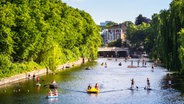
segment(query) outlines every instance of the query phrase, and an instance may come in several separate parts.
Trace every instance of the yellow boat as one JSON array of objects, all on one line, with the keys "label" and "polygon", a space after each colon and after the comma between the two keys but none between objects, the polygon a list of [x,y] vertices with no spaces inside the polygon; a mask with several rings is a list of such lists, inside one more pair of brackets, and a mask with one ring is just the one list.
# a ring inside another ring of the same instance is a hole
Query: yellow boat
[{"label": "yellow boat", "polygon": [[100,91],[100,90],[93,87],[91,89],[87,90],[87,93],[99,93]]}]

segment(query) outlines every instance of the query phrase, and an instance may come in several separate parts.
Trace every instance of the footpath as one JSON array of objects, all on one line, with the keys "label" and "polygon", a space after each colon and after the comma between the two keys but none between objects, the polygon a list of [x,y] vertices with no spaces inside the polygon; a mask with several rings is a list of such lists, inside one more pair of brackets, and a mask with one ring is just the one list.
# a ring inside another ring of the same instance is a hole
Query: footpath
[{"label": "footpath", "polygon": [[[4,85],[8,83],[13,83],[18,81],[21,80],[31,77],[33,77],[33,75],[37,76],[40,75],[44,75],[48,73],[51,73],[52,71],[45,68],[43,69],[39,69],[29,72],[19,74],[12,76],[8,78],[4,78],[0,79],[0,86]],[[57,70],[64,70],[68,68],[71,68],[73,66],[78,66],[82,64],[87,62],[89,60],[81,58],[79,60],[74,62],[68,63],[61,65],[58,66]]]}]

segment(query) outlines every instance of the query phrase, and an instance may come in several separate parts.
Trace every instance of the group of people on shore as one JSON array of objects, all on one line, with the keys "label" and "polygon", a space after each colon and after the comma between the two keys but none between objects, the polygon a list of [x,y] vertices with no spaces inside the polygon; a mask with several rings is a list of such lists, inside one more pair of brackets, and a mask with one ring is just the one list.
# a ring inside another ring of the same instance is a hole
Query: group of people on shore
[{"label": "group of people on shore", "polygon": [[[28,74],[27,77],[29,79],[31,79],[31,74]],[[35,79],[36,77],[35,73],[34,75],[33,73],[32,78]]]}]

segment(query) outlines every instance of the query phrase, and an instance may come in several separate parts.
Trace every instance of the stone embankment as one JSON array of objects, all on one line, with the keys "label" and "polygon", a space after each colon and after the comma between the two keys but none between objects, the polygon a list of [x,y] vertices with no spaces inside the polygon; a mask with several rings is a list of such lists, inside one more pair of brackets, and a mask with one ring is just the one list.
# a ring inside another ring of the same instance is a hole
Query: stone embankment
[{"label": "stone embankment", "polygon": [[[30,72],[23,73],[9,77],[10,78],[4,78],[0,79],[0,86],[3,85],[8,84],[6,83],[11,83],[16,82],[20,80],[27,79],[25,78],[33,77],[33,75],[38,76],[39,75],[43,75],[47,73],[47,72],[50,73],[51,73],[51,71],[46,69],[46,68],[42,69],[38,69]],[[88,61],[87,59],[80,58],[78,61],[70,63],[68,63],[58,66],[57,70],[66,70],[64,69],[69,68],[73,66],[78,66]]]}]

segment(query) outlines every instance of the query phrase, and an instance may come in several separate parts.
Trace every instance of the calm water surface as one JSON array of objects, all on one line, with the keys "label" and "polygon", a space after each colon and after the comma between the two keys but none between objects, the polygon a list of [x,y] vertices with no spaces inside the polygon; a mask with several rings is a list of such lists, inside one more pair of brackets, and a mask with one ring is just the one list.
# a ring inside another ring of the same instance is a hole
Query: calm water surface
[{"label": "calm water surface", "polygon": [[[124,62],[124,59],[118,59],[116,62],[114,58],[110,60],[105,58],[100,58],[92,63],[86,65],[91,67],[91,70],[85,70],[86,66],[78,67],[79,68],[68,69],[60,73],[54,75],[50,75],[40,76],[41,80],[41,87],[36,87],[36,81],[32,79],[21,81],[11,85],[1,86],[0,91],[0,104],[184,104],[184,98],[178,90],[174,89],[168,89],[165,79],[167,79],[168,74],[167,70],[161,67],[155,67],[154,73],[151,70],[151,63],[147,62],[147,68],[138,67],[140,68],[128,68],[126,67],[132,63],[130,61]],[[58,92],[59,90],[59,98],[47,99],[46,96],[49,90],[48,85],[54,78],[59,85]],[[86,89],[89,84],[94,85],[98,82],[100,89],[100,93],[96,94],[87,94]],[[130,78],[134,78],[135,82],[135,86],[139,86],[138,90],[132,91],[127,89],[130,87]],[[143,89],[146,85],[146,80],[147,76],[150,80],[152,90],[148,91]],[[107,63],[107,68],[101,65],[102,61]],[[117,66],[121,60],[122,66]],[[137,62],[133,64],[137,66]],[[142,64],[140,62],[140,67]],[[137,61],[135,58],[134,61]]]}]

